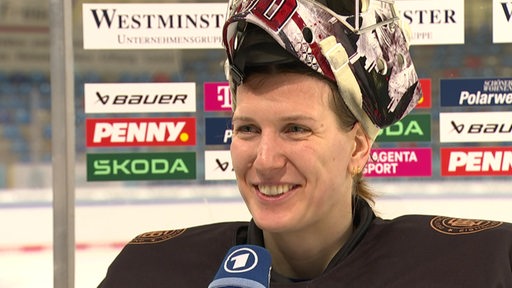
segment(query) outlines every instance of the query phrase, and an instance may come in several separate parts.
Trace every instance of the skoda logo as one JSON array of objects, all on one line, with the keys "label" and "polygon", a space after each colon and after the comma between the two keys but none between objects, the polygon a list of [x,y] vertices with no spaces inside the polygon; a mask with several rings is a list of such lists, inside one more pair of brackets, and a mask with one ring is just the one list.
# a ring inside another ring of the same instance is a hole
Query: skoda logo
[{"label": "skoda logo", "polygon": [[232,252],[226,259],[224,266],[224,270],[230,273],[241,273],[249,271],[255,268],[258,262],[258,257],[256,253],[252,249],[248,248],[241,248]]}]

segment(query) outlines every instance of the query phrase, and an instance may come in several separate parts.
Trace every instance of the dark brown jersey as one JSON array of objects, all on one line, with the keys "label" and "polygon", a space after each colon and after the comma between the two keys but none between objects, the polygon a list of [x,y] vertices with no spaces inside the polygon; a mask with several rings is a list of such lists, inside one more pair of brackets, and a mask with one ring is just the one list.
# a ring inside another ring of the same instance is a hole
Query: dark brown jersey
[{"label": "dark brown jersey", "polygon": [[[322,275],[312,279],[288,279],[274,271],[271,278],[271,287],[278,288],[380,287],[450,287],[478,288],[487,287],[512,287],[512,224],[495,221],[476,220],[434,216],[410,215],[390,220],[384,220],[374,216],[369,206],[363,201],[359,201],[354,216],[356,229],[351,238],[332,260]],[[229,248],[241,244],[263,245],[261,230],[252,222],[232,222],[214,224],[178,230],[149,232],[138,236],[127,245],[110,266],[100,288],[138,288],[145,287],[158,288],[169,287],[206,288],[213,278]]]}]

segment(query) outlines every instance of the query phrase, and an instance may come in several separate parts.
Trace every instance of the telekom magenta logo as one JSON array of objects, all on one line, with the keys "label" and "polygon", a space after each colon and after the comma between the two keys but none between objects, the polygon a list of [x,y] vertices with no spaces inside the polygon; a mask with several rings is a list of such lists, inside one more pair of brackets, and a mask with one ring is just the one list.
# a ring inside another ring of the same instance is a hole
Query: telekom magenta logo
[{"label": "telekom magenta logo", "polygon": [[431,148],[426,148],[416,147],[414,148],[375,148],[370,153],[370,158],[363,171],[366,177],[432,177],[432,152]]},{"label": "telekom magenta logo", "polygon": [[208,82],[204,84],[204,111],[231,111],[231,95],[228,82]]}]

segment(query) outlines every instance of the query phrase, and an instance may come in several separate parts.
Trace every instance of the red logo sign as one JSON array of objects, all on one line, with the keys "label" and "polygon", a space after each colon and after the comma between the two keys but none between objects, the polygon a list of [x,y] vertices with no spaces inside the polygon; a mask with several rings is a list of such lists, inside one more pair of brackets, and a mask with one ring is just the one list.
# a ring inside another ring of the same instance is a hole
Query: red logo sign
[{"label": "red logo sign", "polygon": [[468,147],[466,148],[441,148],[441,176],[512,176],[512,147]]},{"label": "red logo sign", "polygon": [[86,119],[86,143],[87,147],[102,147],[125,146],[192,146],[196,144],[196,122],[195,118],[111,118],[107,119]]},{"label": "red logo sign", "polygon": [[427,78],[421,78],[423,79],[419,79],[422,91],[422,96],[418,102],[415,108],[424,109],[432,108],[431,107],[431,79]]}]

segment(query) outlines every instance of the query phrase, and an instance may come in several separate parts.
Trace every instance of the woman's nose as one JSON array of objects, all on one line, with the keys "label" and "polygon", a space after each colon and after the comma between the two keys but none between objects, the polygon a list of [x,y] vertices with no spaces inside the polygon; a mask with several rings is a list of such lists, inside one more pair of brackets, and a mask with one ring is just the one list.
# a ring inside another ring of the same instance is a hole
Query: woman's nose
[{"label": "woman's nose", "polygon": [[259,144],[257,148],[257,154],[254,163],[254,168],[259,172],[271,172],[284,167],[286,163],[286,159],[284,151],[285,147],[279,138],[280,136],[269,133],[262,133],[261,138]]}]

